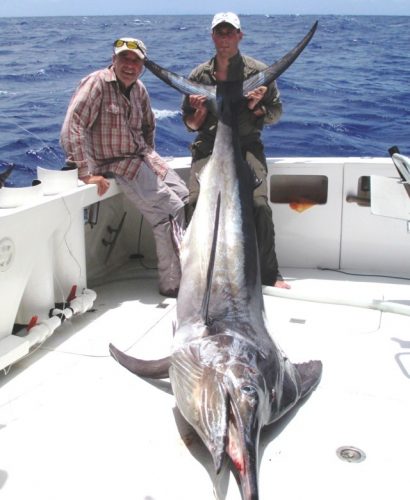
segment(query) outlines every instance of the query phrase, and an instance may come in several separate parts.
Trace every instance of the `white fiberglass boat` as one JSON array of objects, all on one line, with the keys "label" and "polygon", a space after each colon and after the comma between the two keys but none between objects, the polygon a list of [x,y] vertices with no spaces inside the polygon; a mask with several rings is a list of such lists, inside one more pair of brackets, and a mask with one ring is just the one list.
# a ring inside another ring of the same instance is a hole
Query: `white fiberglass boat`
[{"label": "white fiberglass boat", "polygon": [[[151,230],[120,192],[113,180],[106,196],[98,198],[95,187],[79,184],[75,172],[39,172],[41,184],[25,191],[0,189],[0,410],[0,496],[2,500],[128,499],[139,500],[205,500],[213,498],[213,489],[221,500],[239,500],[239,488],[226,472],[216,478],[210,455],[177,411],[167,382],[147,382],[129,373],[109,356],[108,343],[137,357],[160,358],[170,351],[176,300],[158,295],[154,246]],[[408,494],[410,395],[410,203],[408,188],[390,158],[269,158],[270,198],[274,216],[277,252],[281,270],[291,290],[265,288],[265,306],[272,334],[292,361],[323,360],[323,376],[318,388],[302,405],[264,432],[261,443],[260,500],[275,498],[329,500],[375,498],[405,498]],[[189,158],[172,159],[171,163],[186,180],[189,170]]]}]

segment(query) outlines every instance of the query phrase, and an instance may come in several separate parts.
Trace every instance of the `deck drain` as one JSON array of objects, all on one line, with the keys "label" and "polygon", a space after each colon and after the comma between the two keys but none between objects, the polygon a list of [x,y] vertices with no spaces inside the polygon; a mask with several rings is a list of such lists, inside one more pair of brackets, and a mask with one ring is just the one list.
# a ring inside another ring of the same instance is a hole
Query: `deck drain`
[{"label": "deck drain", "polygon": [[336,451],[337,456],[342,460],[351,463],[359,463],[365,460],[366,456],[364,452],[358,448],[350,446],[341,446]]}]

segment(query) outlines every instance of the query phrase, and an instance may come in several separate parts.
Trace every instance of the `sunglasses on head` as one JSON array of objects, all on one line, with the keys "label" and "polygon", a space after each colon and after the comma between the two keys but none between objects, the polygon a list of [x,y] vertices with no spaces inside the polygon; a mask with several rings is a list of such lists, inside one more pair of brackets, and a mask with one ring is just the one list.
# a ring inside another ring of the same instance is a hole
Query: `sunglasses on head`
[{"label": "sunglasses on head", "polygon": [[128,49],[138,49],[142,50],[143,53],[144,51],[136,41],[126,41],[119,39],[118,39],[113,44],[115,48],[119,48],[125,45],[126,45]]}]

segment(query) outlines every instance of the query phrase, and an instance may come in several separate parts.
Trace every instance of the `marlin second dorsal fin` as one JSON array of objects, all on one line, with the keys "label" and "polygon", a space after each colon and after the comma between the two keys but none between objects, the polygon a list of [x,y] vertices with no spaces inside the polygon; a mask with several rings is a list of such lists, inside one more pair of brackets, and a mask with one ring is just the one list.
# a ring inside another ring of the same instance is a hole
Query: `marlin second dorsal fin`
[{"label": "marlin second dorsal fin", "polygon": [[213,274],[215,261],[216,249],[218,234],[219,223],[220,213],[221,197],[221,193],[219,192],[217,200],[215,215],[214,233],[213,236],[210,256],[208,266],[206,282],[206,286],[205,293],[203,298],[201,314],[205,325],[208,326],[212,323],[212,319],[209,315],[209,304],[211,292]]}]

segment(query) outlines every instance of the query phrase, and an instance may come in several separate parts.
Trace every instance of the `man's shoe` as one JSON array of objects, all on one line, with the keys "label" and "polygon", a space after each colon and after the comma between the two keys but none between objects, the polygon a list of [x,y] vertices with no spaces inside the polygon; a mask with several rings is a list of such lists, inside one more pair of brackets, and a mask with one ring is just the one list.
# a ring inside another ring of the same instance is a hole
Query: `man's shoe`
[{"label": "man's shoe", "polygon": [[177,298],[179,290],[178,287],[177,289],[161,290],[159,290],[160,295],[167,297],[173,298]]}]

